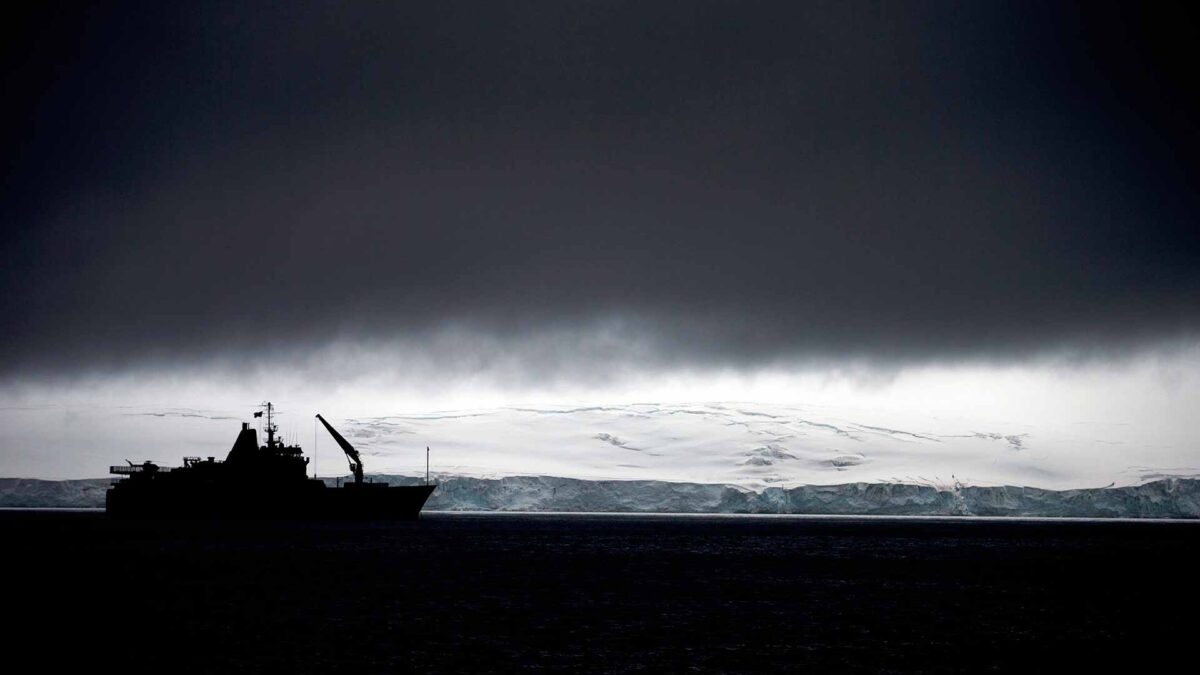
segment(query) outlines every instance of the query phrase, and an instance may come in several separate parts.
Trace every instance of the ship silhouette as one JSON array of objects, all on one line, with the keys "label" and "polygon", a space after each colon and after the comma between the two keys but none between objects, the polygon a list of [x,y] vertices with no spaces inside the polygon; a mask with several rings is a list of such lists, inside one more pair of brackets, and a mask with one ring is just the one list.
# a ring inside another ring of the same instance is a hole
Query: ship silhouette
[{"label": "ship silhouette", "polygon": [[268,401],[254,417],[266,416],[266,444],[259,446],[257,430],[245,422],[231,450],[223,461],[212,457],[184,457],[182,467],[166,468],[149,461],[109,467],[111,473],[124,477],[111,486],[106,495],[106,512],[116,518],[158,518],[415,519],[437,485],[429,484],[427,465],[426,485],[394,486],[364,480],[363,463],[357,450],[320,415],[316,416],[346,454],[354,480],[331,488],[324,481],[307,475],[308,460],[298,445],[288,445],[276,438],[277,426],[273,423],[274,406]]}]

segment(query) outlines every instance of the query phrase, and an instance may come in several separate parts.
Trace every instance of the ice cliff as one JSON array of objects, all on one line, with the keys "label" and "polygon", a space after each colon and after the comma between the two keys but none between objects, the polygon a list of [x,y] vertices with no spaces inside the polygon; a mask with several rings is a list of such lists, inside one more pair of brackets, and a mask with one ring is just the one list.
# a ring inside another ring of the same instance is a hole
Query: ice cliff
[{"label": "ice cliff", "polygon": [[[496,478],[442,477],[426,508],[433,510],[645,512],[783,514],[900,515],[930,516],[945,515],[1030,517],[1163,518],[1200,518],[1200,480],[1171,478],[1134,486],[1056,491],[1024,487],[963,487],[942,490],[931,486],[896,483],[854,483],[834,485],[811,485],[755,491],[730,485],[645,481],[595,481],[541,476]],[[376,478],[397,484],[415,484],[420,479],[381,475]]]},{"label": "ice cliff", "polygon": [[[933,486],[898,483],[856,483],[769,488],[759,491],[731,485],[639,480],[588,480],[543,476],[488,478],[437,476],[438,487],[425,507],[429,510],[464,511],[531,511],[665,513],[880,515],[1132,518],[1200,518],[1200,479],[1169,478],[1132,486],[1067,490],[1050,490],[1015,486],[938,488]],[[0,478],[0,507],[102,507],[108,479],[54,481]],[[420,483],[419,477],[379,475],[370,478],[399,485]]]},{"label": "ice cliff", "polygon": [[61,481],[15,478],[0,478],[0,507],[53,508],[95,508],[104,506],[105,493],[113,479],[106,478],[98,479],[66,480]]}]

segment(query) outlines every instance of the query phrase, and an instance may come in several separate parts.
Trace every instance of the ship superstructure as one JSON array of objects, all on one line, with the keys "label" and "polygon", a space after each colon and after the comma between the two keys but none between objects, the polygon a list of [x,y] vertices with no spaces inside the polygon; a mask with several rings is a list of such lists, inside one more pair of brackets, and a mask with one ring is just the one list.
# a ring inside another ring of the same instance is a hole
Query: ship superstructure
[{"label": "ship superstructure", "polygon": [[148,461],[110,467],[112,473],[124,477],[111,486],[106,496],[106,512],[116,517],[197,518],[416,518],[435,485],[398,486],[364,481],[362,458],[354,447],[321,416],[317,416],[345,452],[355,480],[334,488],[306,474],[309,462],[298,445],[289,445],[278,439],[274,405],[267,401],[254,417],[265,417],[266,444],[258,445],[258,431],[245,422],[225,459],[185,457],[181,467],[167,468]]}]

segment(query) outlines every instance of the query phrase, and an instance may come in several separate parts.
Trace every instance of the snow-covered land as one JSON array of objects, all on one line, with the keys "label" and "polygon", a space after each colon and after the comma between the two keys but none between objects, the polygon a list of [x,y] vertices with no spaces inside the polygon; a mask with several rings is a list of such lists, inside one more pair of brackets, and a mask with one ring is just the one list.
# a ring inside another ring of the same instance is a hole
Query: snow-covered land
[{"label": "snow-covered land", "polygon": [[[1021,485],[1055,489],[1136,485],[1159,478],[1200,476],[1197,447],[1191,439],[1165,438],[1146,425],[1122,423],[1120,419],[1091,420],[1045,415],[1037,421],[988,417],[985,411],[971,417],[885,409],[722,402],[702,404],[636,404],[575,407],[512,407],[433,413],[344,418],[339,428],[364,455],[369,472],[414,475],[424,469],[424,447],[432,446],[432,467],[447,474],[495,479],[513,475],[564,476],[590,480],[638,480],[728,484],[756,490],[851,483],[902,483],[949,491],[956,485],[990,486]],[[320,471],[344,472],[346,466],[333,443],[321,437]]]},{"label": "snow-covered land", "polygon": [[[990,516],[1122,518],[1200,518],[1200,480],[1170,478],[1133,486],[1058,491],[1017,487],[957,487],[943,490],[932,486],[896,483],[855,483],[817,486],[773,487],[758,491],[739,486],[658,481],[600,481],[544,476],[521,476],[492,479],[456,476],[435,476],[438,487],[425,507],[429,510],[486,511],[768,514],[838,514],[843,515]],[[0,507],[102,507],[107,479],[51,481],[0,478]],[[414,477],[377,475],[370,479],[400,485],[418,484],[422,479]],[[326,479],[331,485],[342,479]]]},{"label": "snow-covered land", "polygon": [[[369,474],[423,475],[426,445],[432,448],[431,469],[446,475],[497,478],[509,476],[560,476],[592,481],[654,481],[732,485],[754,490],[854,483],[902,483],[949,491],[956,485],[987,486],[1020,485],[1059,490],[1103,486],[1131,486],[1162,478],[1200,476],[1200,449],[1191,433],[1159,423],[1145,411],[1082,411],[1080,406],[1046,404],[1041,414],[1006,414],[983,405],[954,412],[914,405],[904,408],[726,402],[700,403],[642,403],[575,406],[512,406],[431,412],[389,412],[386,403],[356,405],[353,411],[320,408],[316,403],[288,402],[279,419],[286,440],[301,444],[318,475],[335,476],[347,472],[347,461],[327,433],[315,426],[311,411],[319,410],[360,450]],[[46,406],[0,409],[0,422],[6,430],[0,473],[41,478],[80,478],[106,475],[109,465],[149,459],[166,466],[179,465],[182,456],[225,457],[243,421],[258,423],[247,408],[70,407]],[[42,437],[52,429],[53,443]]]}]

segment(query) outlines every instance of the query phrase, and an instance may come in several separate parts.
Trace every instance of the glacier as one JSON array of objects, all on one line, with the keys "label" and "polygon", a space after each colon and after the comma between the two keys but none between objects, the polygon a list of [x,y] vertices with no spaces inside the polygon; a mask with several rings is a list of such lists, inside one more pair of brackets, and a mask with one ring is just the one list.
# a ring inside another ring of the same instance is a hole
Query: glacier
[{"label": "glacier", "polygon": [[[358,449],[374,479],[401,484],[417,481],[425,472],[425,446],[432,446],[431,463],[439,487],[426,507],[432,510],[469,511],[803,514],[941,516],[1200,518],[1197,489],[1200,466],[1192,438],[1156,435],[1148,423],[1055,414],[1035,421],[982,414],[969,417],[885,408],[722,401],[705,403],[631,403],[566,406],[530,405],[412,413],[371,410],[371,416],[328,415]],[[237,421],[237,410],[101,407],[65,410],[53,407],[0,410],[0,419],[11,429],[63,428],[63,442],[76,449],[70,475],[57,474],[49,461],[66,451],[46,452],[33,436],[12,435],[4,473],[49,478],[97,476],[118,459],[152,459],[169,466],[182,455],[225,456]],[[0,478],[0,507],[101,507],[108,479],[46,480]],[[332,484],[348,469],[343,455],[328,436],[317,434],[304,446],[314,471]],[[294,443],[317,431],[306,414],[283,418],[285,435]]]}]

